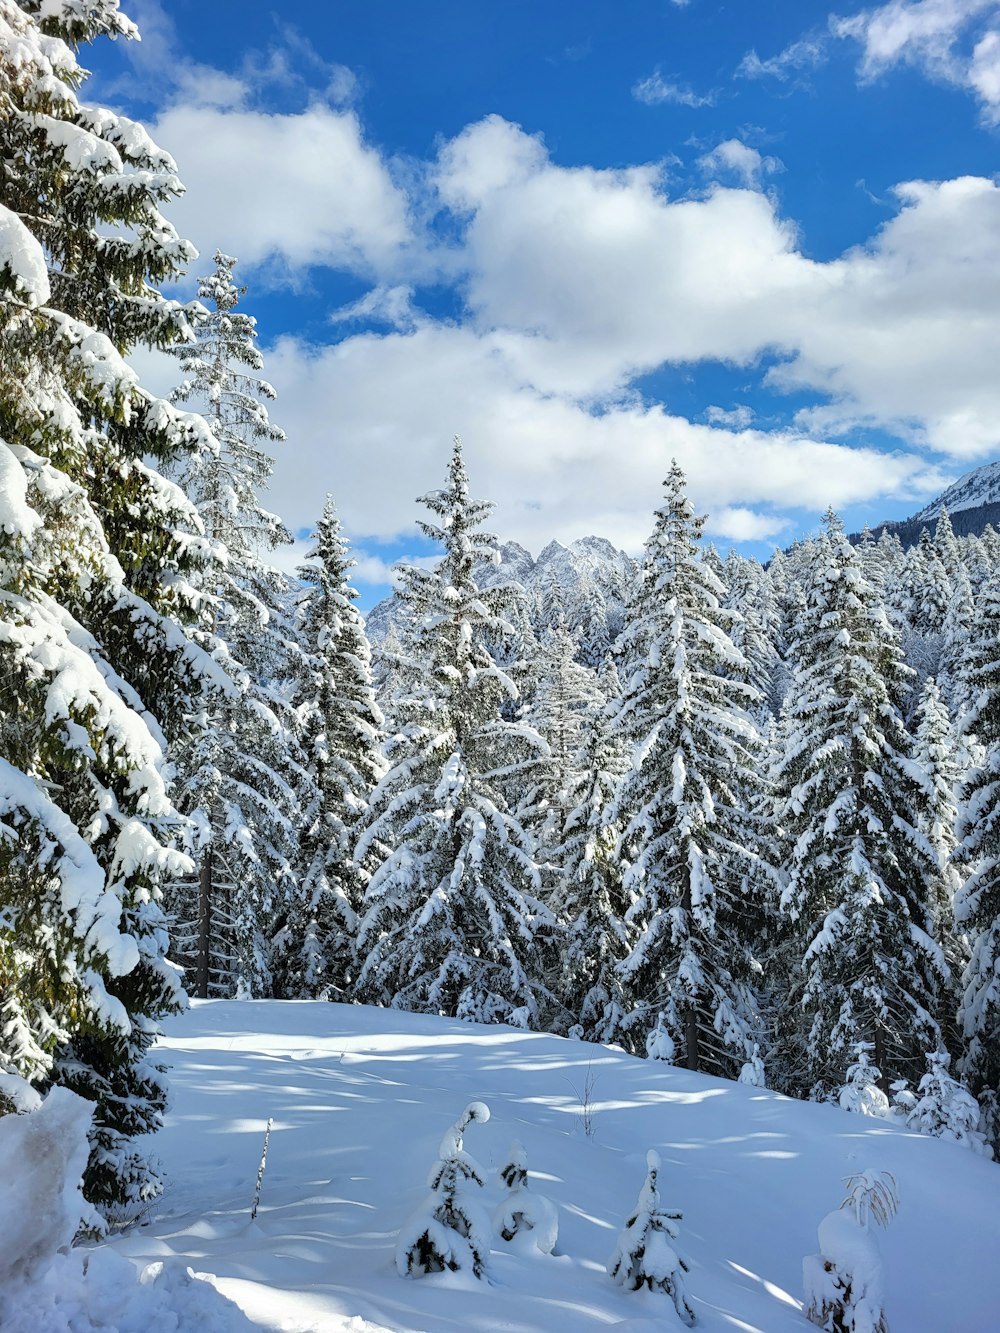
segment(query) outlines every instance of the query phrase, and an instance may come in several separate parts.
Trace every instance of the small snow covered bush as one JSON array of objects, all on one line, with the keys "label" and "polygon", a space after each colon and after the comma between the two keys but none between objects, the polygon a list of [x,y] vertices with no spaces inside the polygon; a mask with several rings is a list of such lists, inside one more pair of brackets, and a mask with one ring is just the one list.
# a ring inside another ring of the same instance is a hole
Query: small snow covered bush
[{"label": "small snow covered bush", "polygon": [[499,1176],[509,1192],[494,1214],[494,1226],[504,1241],[511,1242],[518,1235],[529,1238],[532,1247],[547,1255],[553,1251],[558,1237],[558,1220],[555,1207],[547,1197],[531,1193],[528,1188],[526,1155],[523,1147],[516,1139],[511,1145],[506,1164],[501,1168]]},{"label": "small snow covered bush", "polygon": [[848,1193],[840,1208],[825,1217],[818,1228],[819,1254],[806,1257],[803,1264],[804,1313],[811,1322],[829,1333],[890,1333],[882,1302],[882,1270],[879,1246],[870,1224],[886,1227],[898,1208],[898,1197],[894,1178],[888,1173],[868,1170],[848,1179]]},{"label": "small snow covered bush", "polygon": [[661,1061],[670,1064],[675,1063],[676,1053],[675,1044],[664,1024],[664,1017],[661,1011],[658,1015],[655,1027],[647,1034],[646,1043],[647,1058]]},{"label": "small snow covered bush", "polygon": [[490,1247],[490,1229],[486,1215],[478,1203],[462,1194],[462,1187],[470,1184],[482,1188],[485,1183],[483,1170],[463,1149],[463,1133],[471,1122],[485,1123],[490,1117],[489,1108],[482,1102],[472,1102],[443,1138],[439,1150],[439,1158],[428,1177],[429,1197],[401,1229],[396,1248],[396,1267],[401,1276],[415,1276],[442,1271],[469,1271],[478,1278],[484,1273]]},{"label": "small snow covered bush", "polygon": [[870,1061],[868,1053],[874,1049],[873,1044],[863,1041],[854,1043],[854,1063],[848,1067],[846,1081],[839,1093],[839,1104],[842,1109],[878,1118],[888,1117],[889,1103],[887,1096],[877,1085],[882,1071]]},{"label": "small snow covered bush", "polygon": [[651,1149],[647,1155],[647,1177],[639,1196],[635,1212],[628,1220],[608,1264],[609,1275],[619,1285],[631,1291],[646,1287],[653,1291],[660,1291],[672,1297],[677,1314],[687,1326],[695,1324],[695,1315],[684,1294],[684,1276],[690,1267],[674,1246],[678,1233],[677,1222],[683,1218],[679,1211],[663,1209],[660,1205],[657,1180],[661,1165],[659,1154]]},{"label": "small snow covered bush", "polygon": [[921,1079],[912,1107],[906,1117],[906,1126],[928,1135],[942,1138],[965,1146],[980,1154],[992,1156],[992,1152],[979,1128],[981,1113],[978,1101],[963,1085],[949,1074],[950,1057],[946,1052],[938,1051],[927,1054],[928,1071]]},{"label": "small snow covered bush", "polygon": [[740,1083],[761,1088],[766,1088],[766,1078],[763,1061],[758,1044],[754,1043],[752,1053],[749,1060],[743,1065],[737,1080]]}]

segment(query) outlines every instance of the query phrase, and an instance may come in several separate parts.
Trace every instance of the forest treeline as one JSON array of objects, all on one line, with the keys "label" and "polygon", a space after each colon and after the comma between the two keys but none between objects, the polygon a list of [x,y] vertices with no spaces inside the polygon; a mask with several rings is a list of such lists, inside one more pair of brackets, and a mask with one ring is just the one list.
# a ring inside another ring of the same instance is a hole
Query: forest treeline
[{"label": "forest treeline", "polygon": [[[352,560],[331,499],[294,584],[272,562],[288,530],[261,502],[281,434],[232,257],[218,252],[194,302],[168,300],[159,289],[196,260],[161,210],[182,189],[173,160],[127,117],[83,103],[76,47],[100,35],[133,36],[115,1],[0,0],[0,127],[5,165],[0,244],[0,1112],[29,1111],[49,1086],[66,1085],[95,1104],[86,1192],[111,1221],[131,1216],[162,1188],[146,1135],[161,1122],[168,1090],[153,1048],[158,1022],[194,995],[325,997],[544,1029],[816,1098],[871,1088],[905,1103],[927,1066],[957,1073],[980,1102],[982,1132],[996,1141],[1000,1082],[1000,537],[955,535],[947,515],[908,552],[891,533],[853,547],[832,513],[821,535],[761,564],[707,548],[676,464],[650,505],[652,531],[635,572],[535,588],[487,580],[490,503],[473,498],[457,440],[441,487],[424,495],[421,528],[440,554],[430,566],[403,568],[392,623],[373,656],[350,579]],[[144,389],[127,355],[144,347],[176,354],[177,391],[166,401]]]}]

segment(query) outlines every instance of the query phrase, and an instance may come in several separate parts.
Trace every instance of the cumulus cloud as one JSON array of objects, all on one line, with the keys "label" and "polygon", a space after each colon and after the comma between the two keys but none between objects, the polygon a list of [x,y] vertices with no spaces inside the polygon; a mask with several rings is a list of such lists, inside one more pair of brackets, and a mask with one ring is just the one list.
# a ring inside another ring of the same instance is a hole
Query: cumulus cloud
[{"label": "cumulus cloud", "polygon": [[431,321],[409,333],[353,335],[335,346],[311,346],[286,338],[268,351],[268,374],[282,395],[275,411],[289,436],[276,469],[270,501],[296,527],[314,521],[318,497],[332,490],[354,534],[386,542],[410,532],[418,510],[414,500],[443,479],[452,434],[462,433],[474,492],[497,501],[494,529],[536,551],[552,537],[567,541],[593,531],[634,552],[647,536],[672,457],[687,471],[695,505],[713,515],[711,530],[732,541],[780,532],[790,509],[821,510],[879,496],[928,495],[941,488],[942,476],[916,455],[850,448],[794,431],[733,430],[695,424],[655,404],[620,402],[595,413],[571,397],[543,392],[527,380],[496,334]]},{"label": "cumulus cloud", "polygon": [[709,424],[740,428],[744,428],[750,425],[753,419],[753,411],[748,405],[742,404],[728,411],[717,405],[709,405],[705,410],[705,417]]},{"label": "cumulus cloud", "polygon": [[174,105],[163,112],[153,128],[157,140],[177,158],[188,193],[171,209],[175,226],[205,254],[220,246],[250,266],[275,261],[294,268],[320,263],[368,275],[394,274],[413,235],[407,198],[393,181],[384,158],[366,142],[356,113],[317,103],[298,113],[283,114],[214,105]]},{"label": "cumulus cloud", "polygon": [[861,76],[872,80],[897,64],[906,63],[921,69],[928,77],[967,89],[979,100],[985,120],[994,124],[1000,119],[1000,5],[997,0],[894,0],[846,18],[831,19],[831,30],[836,37],[853,39],[862,45]]},{"label": "cumulus cloud", "polygon": [[704,172],[717,178],[723,175],[734,177],[747,187],[758,186],[763,175],[772,174],[783,169],[783,165],[777,157],[765,156],[735,137],[722,142],[698,159],[698,164]]}]

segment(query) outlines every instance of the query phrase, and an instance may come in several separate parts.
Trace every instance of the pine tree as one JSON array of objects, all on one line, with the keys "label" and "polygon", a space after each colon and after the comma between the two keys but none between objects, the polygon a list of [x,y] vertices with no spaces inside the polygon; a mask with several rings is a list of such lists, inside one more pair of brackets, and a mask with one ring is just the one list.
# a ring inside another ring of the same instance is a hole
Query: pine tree
[{"label": "pine tree", "polygon": [[173,163],[138,124],[110,111],[86,106],[77,95],[85,76],[70,47],[103,35],[137,36],[113,0],[85,5],[3,3],[0,7],[0,153],[5,165],[0,211],[0,365],[0,742],[0,1067],[39,1086],[63,1082],[96,1104],[85,1190],[90,1200],[126,1216],[159,1191],[159,1176],[138,1139],[159,1125],[166,1096],[162,1067],[150,1055],[159,1020],[183,1002],[177,972],[169,963],[160,882],[189,863],[170,847],[180,821],[168,793],[164,748],[183,733],[216,669],[179,628],[198,610],[192,579],[211,556],[193,508],[156,470],[186,449],[212,447],[205,422],[152,397],[122,356],[136,347],[166,347],[189,332],[186,309],[162,297],[155,286],[179,274],[194,255],[159,209],[182,191]]},{"label": "pine tree", "polygon": [[401,1230],[396,1247],[396,1267],[401,1276],[419,1277],[428,1273],[466,1270],[478,1279],[484,1275],[490,1250],[490,1231],[486,1216],[478,1202],[468,1196],[467,1186],[485,1187],[485,1176],[481,1167],[464,1149],[464,1133],[470,1123],[486,1123],[490,1118],[490,1110],[483,1102],[472,1102],[442,1139],[437,1162],[428,1177],[429,1197]]},{"label": "pine tree", "polygon": [[838,1088],[845,1057],[859,1041],[872,1041],[884,1080],[912,1074],[928,1048],[941,1038],[936,1016],[945,973],[943,958],[932,937],[933,921],[926,890],[936,872],[933,851],[919,828],[923,788],[898,708],[908,686],[898,639],[866,580],[837,517],[829,514],[827,534],[813,545],[811,575],[793,654],[795,672],[782,723],[782,747],[775,774],[777,813],[787,849],[782,905],[799,965],[791,969],[785,1029],[786,1049],[791,1048],[791,1087],[823,1091]]},{"label": "pine tree", "polygon": [[886,1118],[889,1113],[889,1102],[885,1093],[878,1085],[882,1075],[881,1070],[871,1062],[870,1054],[874,1049],[873,1043],[860,1041],[855,1043],[853,1050],[854,1062],[847,1067],[845,1084],[841,1087],[838,1098],[839,1106],[844,1110],[878,1118]]},{"label": "pine tree", "polygon": [[362,618],[354,604],[358,594],[348,579],[353,564],[332,500],[328,497],[305,565],[298,572],[304,584],[300,605],[303,650],[302,668],[291,699],[316,796],[302,815],[295,893],[286,906],[274,967],[282,995],[350,998],[357,920],[367,879],[367,867],[354,861],[354,847],[367,813],[370,794],[383,774],[382,738],[383,718],[374,697],[369,646]]},{"label": "pine tree", "polygon": [[401,594],[407,605],[413,691],[397,703],[404,724],[387,745],[389,770],[372,795],[369,818],[356,854],[360,861],[386,850],[368,885],[359,932],[359,997],[368,1002],[489,1022],[537,1023],[540,991],[534,938],[537,925],[550,919],[537,898],[539,881],[529,837],[505,803],[502,790],[535,763],[542,742],[530,728],[502,719],[501,704],[515,689],[483,646],[484,633],[502,628],[503,588],[479,589],[473,576],[473,564],[493,548],[494,539],[479,528],[492,506],[470,498],[460,442],[456,438],[446,487],[422,498],[438,521],[419,524],[425,535],[444,549],[433,569],[404,568]]},{"label": "pine tree", "polygon": [[976,1153],[992,1155],[979,1130],[981,1114],[978,1102],[949,1072],[950,1056],[945,1051],[927,1053],[928,1069],[921,1079],[914,1103],[906,1118],[907,1127],[928,1135],[966,1146]]},{"label": "pine tree", "polygon": [[539,860],[544,864],[543,888],[546,901],[557,912],[564,882],[561,850],[572,793],[580,778],[581,742],[595,711],[605,702],[592,672],[576,660],[576,645],[561,608],[557,604],[554,623],[541,639],[532,669],[534,680],[531,705],[525,710],[524,719],[546,742],[547,752],[537,767],[532,801]]},{"label": "pine tree", "polygon": [[820,1253],[806,1258],[802,1264],[805,1293],[804,1315],[812,1324],[834,1333],[890,1333],[883,1306],[881,1255],[870,1223],[885,1227],[898,1209],[898,1197],[894,1178],[887,1172],[869,1170],[848,1179],[848,1194],[840,1208],[824,1218],[818,1229]]},{"label": "pine tree", "polygon": [[624,890],[621,865],[615,849],[620,831],[607,812],[628,765],[625,744],[614,723],[622,689],[610,657],[604,664],[599,683],[609,702],[592,720],[582,752],[579,773],[571,795],[572,805],[566,820],[560,858],[564,873],[564,894],[558,911],[565,924],[558,991],[564,1007],[587,1040],[602,1042],[618,1041],[623,1013],[619,968],[631,950],[631,933],[624,919],[633,897]]},{"label": "pine tree", "polygon": [[943,988],[939,1012],[943,1031],[949,1045],[959,1048],[953,1021],[958,1006],[957,983],[968,960],[964,941],[955,928],[955,898],[962,882],[955,860],[957,810],[955,797],[960,775],[955,739],[948,712],[934,678],[930,676],[925,683],[914,717],[913,758],[924,776],[922,798],[918,808],[918,826],[933,851],[936,871],[926,887],[933,926],[933,936],[947,963],[948,985]]},{"label": "pine tree", "polygon": [[291,540],[281,520],[262,507],[258,493],[266,487],[274,464],[263,445],[284,440],[284,433],[270,421],[266,405],[275,391],[259,374],[263,367],[254,318],[235,309],[243,293],[232,278],[236,260],[217,251],[214,271],[199,280],[198,294],[212,306],[197,324],[195,340],[174,349],[186,378],[173,395],[175,402],[191,402],[204,410],[218,447],[192,454],[176,471],[176,478],[195,503],[209,537],[226,549],[226,562],[205,586],[207,605],[201,628],[202,642],[224,655],[230,685],[209,705],[201,732],[177,754],[185,808],[196,829],[191,848],[199,863],[198,878],[173,884],[170,903],[178,922],[178,956],[191,968],[196,995],[267,994],[271,988],[269,920],[291,887],[297,813],[307,786],[284,685],[298,663],[288,581],[263,558],[276,546]]},{"label": "pine tree", "polygon": [[623,1026],[637,1050],[654,1014],[661,1010],[686,1067],[736,1076],[757,1035],[757,1017],[751,983],[754,967],[749,944],[754,911],[750,884],[757,871],[754,824],[746,808],[758,757],[759,735],[745,709],[759,697],[743,680],[746,662],[725,633],[732,617],[720,607],[725,591],[712,571],[695,556],[704,520],[696,517],[684,493],[684,476],[674,463],[665,484],[665,495],[647,551],[635,613],[622,638],[636,663],[619,708],[618,724],[635,745],[633,764],[622,780],[611,808],[611,819],[622,828],[618,846],[625,865],[624,889],[635,897],[625,919],[634,933],[632,950],[619,968],[626,1012]]},{"label": "pine tree", "polygon": [[494,1214],[494,1228],[505,1242],[512,1242],[518,1236],[530,1243],[530,1247],[544,1254],[552,1253],[558,1238],[558,1217],[555,1207],[548,1198],[529,1190],[525,1150],[519,1141],[513,1140],[507,1155],[507,1160],[498,1175],[508,1192]]},{"label": "pine tree", "polygon": [[683,1218],[680,1212],[663,1208],[660,1203],[658,1184],[661,1162],[657,1152],[651,1149],[647,1154],[647,1175],[633,1214],[628,1220],[608,1264],[608,1271],[613,1281],[629,1290],[636,1291],[644,1287],[670,1296],[678,1316],[685,1325],[692,1327],[697,1319],[684,1291],[684,1278],[690,1268],[686,1259],[678,1253],[675,1244],[679,1231],[677,1224]]},{"label": "pine tree", "polygon": [[956,899],[956,924],[970,935],[971,958],[963,978],[963,996],[959,1015],[966,1045],[962,1077],[983,1108],[985,1125],[994,1147],[1000,1150],[1000,577],[995,573],[977,598],[973,637],[969,651],[969,678],[975,701],[965,723],[975,734],[984,751],[983,760],[966,776],[959,793],[958,847],[955,854],[960,864],[971,869]]}]

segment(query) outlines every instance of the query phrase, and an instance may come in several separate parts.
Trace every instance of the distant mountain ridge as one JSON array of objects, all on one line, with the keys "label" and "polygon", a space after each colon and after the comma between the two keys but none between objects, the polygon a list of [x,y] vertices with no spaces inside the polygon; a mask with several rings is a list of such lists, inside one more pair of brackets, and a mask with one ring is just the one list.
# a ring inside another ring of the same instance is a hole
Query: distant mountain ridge
[{"label": "distant mountain ridge", "polygon": [[[516,541],[500,544],[495,561],[480,562],[475,571],[476,582],[483,588],[509,584],[523,588],[525,613],[536,635],[549,623],[548,612],[553,596],[560,598],[567,622],[581,645],[581,660],[592,666],[598,666],[623,626],[626,595],[637,570],[637,562],[604,538],[589,535],[566,545],[553,539],[536,558]],[[395,592],[372,608],[365,622],[372,645],[381,645],[395,621],[400,602]]]},{"label": "distant mountain ridge", "polygon": [[[988,525],[1000,529],[1000,461],[994,461],[966,473],[916,513],[906,519],[885,521],[870,529],[876,540],[885,529],[898,537],[905,549],[918,543],[923,528],[932,529],[943,508],[947,509],[954,530],[957,536],[981,535]],[[861,534],[851,533],[851,541],[860,540]]]}]

